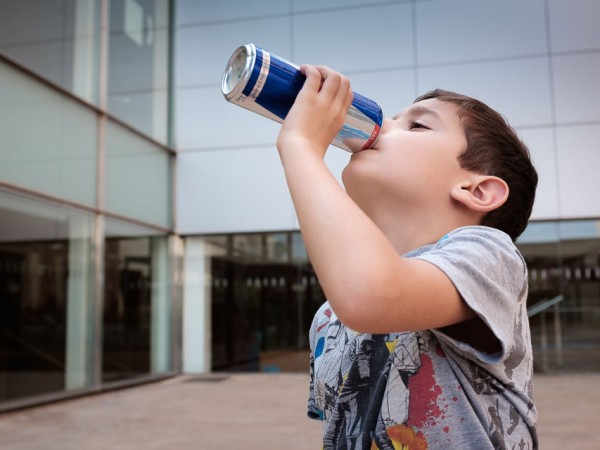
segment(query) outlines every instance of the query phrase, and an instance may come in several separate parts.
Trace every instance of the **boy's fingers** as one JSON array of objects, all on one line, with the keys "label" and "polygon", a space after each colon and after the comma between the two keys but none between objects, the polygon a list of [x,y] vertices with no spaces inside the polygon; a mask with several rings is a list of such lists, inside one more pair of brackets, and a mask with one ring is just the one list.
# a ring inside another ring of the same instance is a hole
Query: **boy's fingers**
[{"label": "boy's fingers", "polygon": [[299,70],[306,76],[306,80],[304,86],[307,90],[314,91],[319,91],[320,88],[323,81],[321,73],[312,65],[302,65]]},{"label": "boy's fingers", "polygon": [[345,97],[339,97],[344,99],[348,96],[351,96],[350,83],[348,79],[337,72],[324,66],[318,66],[316,67],[324,81],[322,89],[323,94],[330,96],[331,98],[345,95]]},{"label": "boy's fingers", "polygon": [[316,66],[315,68],[320,74],[323,80],[323,84],[322,89],[323,93],[327,95],[332,96],[336,95],[341,85],[342,77],[339,73],[332,70],[327,67],[323,66]]},{"label": "boy's fingers", "polygon": [[303,88],[304,93],[318,93],[319,97],[329,105],[338,108],[342,111],[346,112],[351,104],[353,96],[348,79],[337,72],[325,66],[314,66],[306,64],[300,67],[301,72],[306,76],[305,86]]}]

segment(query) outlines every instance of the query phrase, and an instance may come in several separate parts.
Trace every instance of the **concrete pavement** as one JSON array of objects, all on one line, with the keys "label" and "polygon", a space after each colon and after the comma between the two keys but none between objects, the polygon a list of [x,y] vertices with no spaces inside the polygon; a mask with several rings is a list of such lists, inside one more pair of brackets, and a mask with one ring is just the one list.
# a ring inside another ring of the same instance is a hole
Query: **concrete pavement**
[{"label": "concrete pavement", "polygon": [[[160,382],[0,415],[0,448],[4,450],[177,450],[198,449],[202,450],[257,449],[313,450],[320,448],[320,424],[305,417],[308,380],[307,374],[254,374],[195,376],[181,376]],[[536,399],[540,415],[539,428],[541,449],[548,450],[570,448],[581,450],[600,448],[600,374],[583,375],[537,375],[535,381]]]}]

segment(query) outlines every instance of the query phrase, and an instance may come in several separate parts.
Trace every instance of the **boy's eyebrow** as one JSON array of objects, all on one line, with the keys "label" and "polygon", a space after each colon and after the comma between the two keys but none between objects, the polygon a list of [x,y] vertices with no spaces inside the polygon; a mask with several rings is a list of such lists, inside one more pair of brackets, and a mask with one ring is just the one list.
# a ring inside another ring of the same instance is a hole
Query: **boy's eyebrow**
[{"label": "boy's eyebrow", "polygon": [[398,114],[392,118],[396,120],[405,114],[410,117],[426,115],[430,115],[438,119],[440,118],[439,114],[434,110],[427,107],[418,105],[414,105],[409,108],[403,113]]}]

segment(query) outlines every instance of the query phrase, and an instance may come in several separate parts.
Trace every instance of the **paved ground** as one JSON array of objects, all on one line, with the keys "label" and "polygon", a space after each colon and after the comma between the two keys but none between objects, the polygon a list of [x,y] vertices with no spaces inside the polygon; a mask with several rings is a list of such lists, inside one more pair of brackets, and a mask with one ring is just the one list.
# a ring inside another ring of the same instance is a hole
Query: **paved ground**
[{"label": "paved ground", "polygon": [[[179,377],[157,383],[0,415],[0,448],[4,450],[154,450],[199,450],[257,449],[312,450],[320,448],[320,425],[304,416],[308,377],[303,374],[237,374],[224,378]],[[539,431],[542,449],[600,449],[600,374],[584,375],[538,375],[535,380],[537,402],[540,413]]]}]

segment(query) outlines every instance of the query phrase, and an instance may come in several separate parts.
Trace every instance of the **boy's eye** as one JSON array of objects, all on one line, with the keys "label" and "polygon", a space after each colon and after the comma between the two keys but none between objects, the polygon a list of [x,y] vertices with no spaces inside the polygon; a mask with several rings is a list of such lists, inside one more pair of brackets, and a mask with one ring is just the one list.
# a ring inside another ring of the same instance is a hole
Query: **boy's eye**
[{"label": "boy's eye", "polygon": [[428,129],[430,128],[421,123],[416,121],[409,121],[409,130],[416,129]]}]

